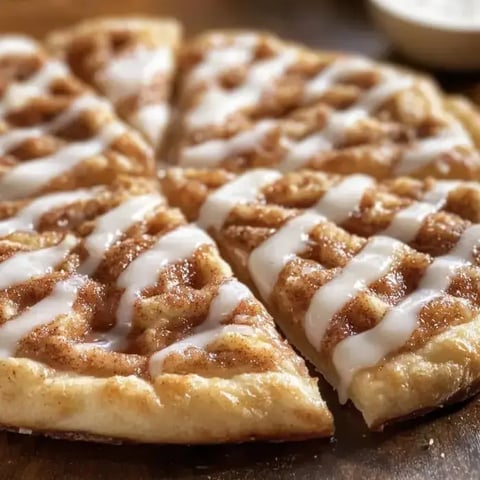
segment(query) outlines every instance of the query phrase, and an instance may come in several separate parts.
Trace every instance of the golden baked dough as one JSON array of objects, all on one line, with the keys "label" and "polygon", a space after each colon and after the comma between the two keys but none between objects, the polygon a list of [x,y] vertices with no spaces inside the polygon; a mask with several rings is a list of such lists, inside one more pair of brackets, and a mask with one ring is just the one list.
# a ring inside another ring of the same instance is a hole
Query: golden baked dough
[{"label": "golden baked dough", "polygon": [[154,159],[151,149],[138,134],[118,120],[109,104],[97,96],[72,75],[64,64],[48,57],[30,37],[7,36],[0,37],[0,201],[30,197],[42,193],[109,183],[118,176],[126,174],[141,176],[152,175],[154,168]]},{"label": "golden baked dough", "polygon": [[160,148],[170,117],[170,109],[169,102],[176,61],[176,52],[181,39],[181,27],[178,22],[172,19],[157,20],[139,17],[107,17],[86,21],[64,30],[51,33],[46,40],[47,45],[54,54],[66,60],[74,73],[81,79],[95,88],[112,101],[121,117],[140,130],[156,149]]},{"label": "golden baked dough", "polygon": [[286,171],[305,167],[346,174],[361,172],[380,178],[404,175],[473,179],[480,178],[480,157],[477,151],[480,128],[450,99],[445,97],[431,80],[416,73],[356,56],[330,52],[317,52],[298,45],[288,43],[268,34],[244,31],[213,31],[199,36],[184,47],[180,61],[180,116],[176,143],[172,155],[173,162],[182,167],[205,167],[220,166],[236,171],[257,167],[273,167]]},{"label": "golden baked dough", "polygon": [[162,190],[172,204],[180,206],[188,217],[210,232],[238,276],[253,287],[262,297],[291,342],[307,356],[338,391],[342,401],[349,399],[360,409],[369,427],[380,428],[386,423],[438,407],[449,401],[475,393],[480,377],[480,337],[478,333],[480,306],[480,260],[478,246],[480,226],[467,220],[476,218],[478,207],[465,207],[464,198],[479,195],[479,184],[458,181],[418,180],[405,178],[382,182],[363,175],[342,176],[306,170],[282,174],[275,170],[253,169],[240,175],[223,170],[202,170],[173,168],[161,175]]},{"label": "golden baked dough", "polygon": [[276,331],[271,317],[245,286],[235,279],[210,238],[196,226],[187,224],[179,211],[167,207],[153,180],[130,178],[119,178],[114,185],[56,193],[25,200],[0,203],[0,424],[13,429],[53,432],[97,439],[117,439],[144,442],[203,443],[265,439],[309,438],[332,434],[332,417],[305,365]]}]

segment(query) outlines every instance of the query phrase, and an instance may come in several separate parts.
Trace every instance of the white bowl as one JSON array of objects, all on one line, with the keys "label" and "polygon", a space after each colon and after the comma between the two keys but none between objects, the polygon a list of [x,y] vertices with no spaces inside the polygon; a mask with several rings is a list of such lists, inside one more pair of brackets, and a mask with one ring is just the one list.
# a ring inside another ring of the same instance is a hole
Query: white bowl
[{"label": "white bowl", "polygon": [[[407,57],[417,63],[435,68],[457,70],[469,70],[480,69],[480,23],[463,23],[445,19],[439,21],[418,16],[394,5],[392,6],[393,0],[370,0],[371,11],[374,21],[378,26],[390,39],[396,48]],[[451,0],[455,2],[459,0]]]}]

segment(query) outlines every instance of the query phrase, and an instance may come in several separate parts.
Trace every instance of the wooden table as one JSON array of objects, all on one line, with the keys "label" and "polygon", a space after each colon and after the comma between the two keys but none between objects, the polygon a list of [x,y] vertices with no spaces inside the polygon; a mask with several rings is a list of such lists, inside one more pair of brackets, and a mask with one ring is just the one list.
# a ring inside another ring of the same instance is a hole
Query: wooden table
[{"label": "wooden table", "polygon": [[[81,479],[149,480],[163,478],[233,479],[364,479],[480,479],[480,403],[475,400],[426,417],[420,421],[407,423],[389,429],[382,434],[374,434],[367,431],[358,413],[352,408],[339,406],[332,391],[326,386],[321,387],[335,415],[338,432],[333,440],[277,444],[255,444],[235,446],[185,447],[117,446],[67,442],[5,433],[0,435],[0,480]],[[50,30],[95,14],[143,12],[175,16],[185,22],[189,35],[208,27],[247,27],[273,30],[286,37],[320,47],[358,51],[379,58],[391,56],[387,42],[373,31],[361,1],[312,0],[151,0],[0,0],[0,31],[27,31],[40,37]],[[456,76],[443,74],[437,77],[449,88],[462,88],[477,78],[475,74]]]}]

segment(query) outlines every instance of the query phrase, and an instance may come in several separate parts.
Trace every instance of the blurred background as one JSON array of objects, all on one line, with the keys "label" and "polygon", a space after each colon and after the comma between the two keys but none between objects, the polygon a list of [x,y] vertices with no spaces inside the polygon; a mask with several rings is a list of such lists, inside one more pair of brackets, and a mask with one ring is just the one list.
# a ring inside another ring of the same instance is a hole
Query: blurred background
[{"label": "blurred background", "polygon": [[[96,15],[135,14],[174,16],[183,22],[188,36],[209,28],[245,28],[270,30],[286,38],[303,42],[311,46],[327,49],[354,51],[376,58],[410,64],[394,51],[386,38],[373,27],[366,0],[0,0],[0,32],[23,31],[40,38],[53,28],[64,27],[77,21]],[[476,99],[480,101],[480,88],[474,88],[479,76],[478,72],[457,74],[432,72],[447,90],[477,95]]]},{"label": "blurred background", "polygon": [[315,46],[361,51],[372,56],[384,55],[387,47],[383,39],[372,30],[366,12],[365,3],[361,0],[154,0],[0,0],[0,29],[4,31],[23,30],[37,36],[42,36],[51,29],[59,27],[93,15],[139,13],[175,16],[185,23],[188,34],[193,34],[206,28],[229,27],[242,27],[268,29],[289,38],[305,42]]}]

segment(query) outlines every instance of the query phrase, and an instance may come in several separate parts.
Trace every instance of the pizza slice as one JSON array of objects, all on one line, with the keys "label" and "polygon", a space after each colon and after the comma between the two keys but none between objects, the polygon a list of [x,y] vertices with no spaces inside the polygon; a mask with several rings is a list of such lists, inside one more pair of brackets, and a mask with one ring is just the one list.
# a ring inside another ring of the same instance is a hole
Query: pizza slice
[{"label": "pizza slice", "polygon": [[0,425],[24,433],[38,432],[71,439],[174,443],[236,442],[257,439],[299,439],[331,435],[332,417],[304,363],[276,331],[271,317],[246,286],[235,279],[208,234],[186,222],[180,211],[168,207],[151,179],[119,178],[112,185],[51,193],[31,199],[0,202]]},{"label": "pizza slice", "polygon": [[100,92],[113,102],[120,116],[143,133],[147,140],[158,150],[162,143],[170,117],[169,97],[171,93],[176,61],[176,53],[181,37],[181,27],[174,19],[158,20],[138,17],[91,19],[63,31],[53,32],[47,39],[47,44],[51,51],[65,60],[77,76]]},{"label": "pizza slice", "polygon": [[[480,292],[479,225],[446,211],[438,212],[440,185],[447,186],[446,182],[403,180],[412,186],[422,184],[432,202],[415,200],[412,187],[409,195],[401,196],[394,193],[401,180],[377,184],[371,177],[356,175],[343,177],[316,172],[294,172],[284,175],[275,170],[257,169],[238,175],[222,170],[188,170],[172,169],[161,178],[164,195],[183,208],[187,216],[211,233],[238,276],[259,292],[288,338],[307,356],[338,391],[341,401],[351,400],[361,412],[370,428],[379,428],[392,421],[424,412],[476,393],[480,381]],[[442,193],[450,206],[470,187],[465,183]],[[419,221],[415,211],[424,215],[424,222]],[[466,208],[464,218],[471,216]]]},{"label": "pizza slice", "polygon": [[151,175],[154,170],[154,158],[150,148],[138,134],[119,121],[109,105],[77,80],[63,63],[52,59],[29,37],[0,35],[0,201],[11,200],[30,197],[42,193],[109,183],[118,176],[127,174],[139,176]]},{"label": "pizza slice", "polygon": [[214,31],[199,36],[184,47],[180,60],[180,109],[179,130],[171,156],[174,163],[184,167],[210,167],[219,166],[235,171],[256,167],[269,167],[287,171],[306,167],[340,174],[363,173],[380,178],[408,175],[422,178],[429,175],[446,178],[479,179],[480,170],[478,113],[466,102],[460,107],[459,102],[444,96],[431,80],[416,73],[349,54],[313,51],[301,46],[288,43],[268,34],[244,31]]}]

